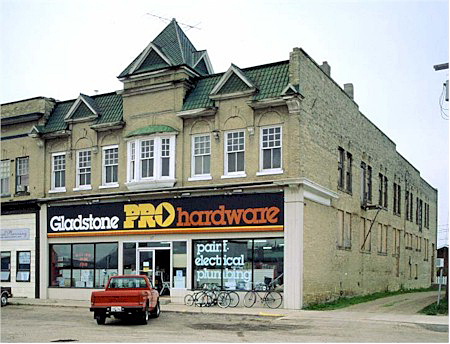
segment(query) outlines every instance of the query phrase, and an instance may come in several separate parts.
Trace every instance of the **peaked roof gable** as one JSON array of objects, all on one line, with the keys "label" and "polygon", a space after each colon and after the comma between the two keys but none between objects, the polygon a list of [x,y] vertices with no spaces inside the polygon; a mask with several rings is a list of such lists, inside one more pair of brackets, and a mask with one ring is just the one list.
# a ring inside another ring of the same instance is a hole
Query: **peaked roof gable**
[{"label": "peaked roof gable", "polygon": [[139,55],[138,59],[133,62],[129,71],[129,74],[133,74],[136,71],[145,71],[157,69],[173,65],[172,61],[165,55],[161,51],[154,43],[150,43],[143,52]]},{"label": "peaked roof gable", "polygon": [[249,90],[250,91],[255,91],[257,88],[247,75],[243,71],[233,64],[232,63],[227,71],[217,83],[211,92],[209,96],[214,96],[220,94],[230,93]]},{"label": "peaked roof gable", "polygon": [[65,122],[68,122],[76,120],[85,120],[96,119],[99,115],[95,101],[95,100],[81,93],[80,95],[73,104],[69,110],[64,118]]},{"label": "peaked roof gable", "polygon": [[[115,92],[111,93],[101,94],[86,98],[84,99],[92,99],[96,106],[97,111],[100,115],[94,120],[93,125],[101,126],[105,126],[122,121],[123,117],[123,110],[122,97]],[[69,112],[74,106],[77,101],[80,97],[76,99],[58,102],[55,105],[45,125],[36,128],[36,133],[43,134],[49,134],[66,130],[70,121],[65,120]]]},{"label": "peaked roof gable", "polygon": [[[212,67],[205,51],[198,52],[178,24],[174,18],[172,20],[163,30],[139,55],[118,77],[121,78],[136,73],[155,70],[171,66],[186,65],[194,69],[202,57],[205,61],[207,75],[213,73]],[[162,63],[160,57],[166,64]],[[202,69],[199,70],[202,75],[206,73],[201,73]]]}]

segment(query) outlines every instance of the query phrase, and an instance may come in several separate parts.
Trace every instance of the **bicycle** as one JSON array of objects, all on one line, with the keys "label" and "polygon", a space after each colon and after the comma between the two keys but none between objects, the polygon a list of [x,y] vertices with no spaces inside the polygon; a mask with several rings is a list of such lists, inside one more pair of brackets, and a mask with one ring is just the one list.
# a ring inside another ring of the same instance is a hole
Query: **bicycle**
[{"label": "bicycle", "polygon": [[190,306],[193,305],[200,307],[210,307],[214,305],[218,305],[219,307],[224,308],[228,307],[232,301],[232,299],[229,293],[223,292],[215,285],[203,284],[203,290],[198,291],[191,294],[186,295],[184,299],[185,304]]},{"label": "bicycle", "polygon": [[[248,308],[253,306],[256,302],[258,297],[262,304],[266,305],[270,308],[277,308],[281,306],[282,302],[282,294],[276,291],[271,290],[270,285],[261,284],[263,285],[257,285],[254,289],[247,292],[244,297],[244,306]],[[262,297],[259,292],[265,292]]]}]

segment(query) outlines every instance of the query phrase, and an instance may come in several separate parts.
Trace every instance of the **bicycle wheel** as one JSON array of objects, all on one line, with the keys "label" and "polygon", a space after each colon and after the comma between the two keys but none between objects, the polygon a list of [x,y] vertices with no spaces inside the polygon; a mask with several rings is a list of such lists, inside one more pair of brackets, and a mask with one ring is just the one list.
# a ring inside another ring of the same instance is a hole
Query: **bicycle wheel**
[{"label": "bicycle wheel", "polygon": [[244,299],[244,306],[247,307],[252,307],[256,302],[256,297],[257,299],[256,292],[254,291],[249,291],[245,294]]},{"label": "bicycle wheel", "polygon": [[265,298],[265,302],[269,308],[277,308],[281,306],[282,302],[282,295],[278,292],[272,291],[267,293]]},{"label": "bicycle wheel", "polygon": [[205,305],[206,301],[206,295],[205,293],[201,291],[202,292],[197,292],[194,297],[194,300],[195,306],[201,307]]},{"label": "bicycle wheel", "polygon": [[191,294],[189,294],[185,296],[184,301],[185,305],[192,306],[194,303],[194,296]]},{"label": "bicycle wheel", "polygon": [[227,308],[230,304],[231,300],[230,295],[226,292],[220,292],[217,297],[217,305],[222,308]]},{"label": "bicycle wheel", "polygon": [[239,304],[240,300],[239,294],[233,291],[228,292],[228,293],[230,296],[230,302],[229,307],[235,307]]}]

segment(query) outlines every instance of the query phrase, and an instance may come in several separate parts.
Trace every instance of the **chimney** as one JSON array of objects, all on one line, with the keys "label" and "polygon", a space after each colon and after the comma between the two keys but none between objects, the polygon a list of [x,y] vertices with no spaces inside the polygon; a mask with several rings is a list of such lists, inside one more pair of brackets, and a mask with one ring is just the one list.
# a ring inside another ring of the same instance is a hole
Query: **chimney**
[{"label": "chimney", "polygon": [[300,79],[300,56],[301,52],[300,48],[297,47],[293,49],[294,50],[290,53],[289,66],[289,82],[293,85],[299,85]]},{"label": "chimney", "polygon": [[327,61],[323,61],[322,65],[320,67],[321,69],[326,75],[331,76],[330,74],[331,72],[331,68]]},{"label": "chimney", "polygon": [[344,84],[344,92],[352,99],[354,99],[354,88],[352,83],[346,83],[348,84]]}]

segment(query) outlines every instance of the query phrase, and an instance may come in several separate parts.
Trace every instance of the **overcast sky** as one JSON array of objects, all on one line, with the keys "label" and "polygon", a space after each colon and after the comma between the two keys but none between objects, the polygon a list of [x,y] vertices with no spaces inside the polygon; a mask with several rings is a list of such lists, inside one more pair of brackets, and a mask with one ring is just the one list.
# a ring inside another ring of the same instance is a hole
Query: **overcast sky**
[{"label": "overcast sky", "polygon": [[[355,86],[355,99],[361,111],[396,143],[398,152],[420,171],[422,177],[439,191],[439,229],[448,228],[448,172],[449,162],[448,121],[442,118],[440,101],[444,83],[448,78],[448,70],[434,72],[433,65],[448,62],[448,1],[288,1],[284,0],[166,1],[24,0],[0,0],[1,43],[1,67],[0,102],[4,103],[37,96],[52,97],[59,100],[74,99],[81,93],[90,95],[118,90],[123,87],[116,77],[174,17],[198,50],[207,49],[215,72],[225,72],[232,62],[242,68],[289,59],[289,51],[300,46],[317,62],[327,61],[331,66],[331,76],[340,85],[350,82]],[[448,110],[448,101],[441,104]],[[197,28],[190,28],[181,24],[188,24]]]}]

